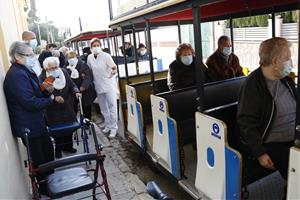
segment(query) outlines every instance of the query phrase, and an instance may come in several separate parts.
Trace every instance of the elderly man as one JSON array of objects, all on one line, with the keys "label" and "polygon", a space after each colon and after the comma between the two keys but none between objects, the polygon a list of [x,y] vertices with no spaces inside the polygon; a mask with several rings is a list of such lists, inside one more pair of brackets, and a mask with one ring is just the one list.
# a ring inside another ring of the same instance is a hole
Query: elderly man
[{"label": "elderly man", "polygon": [[[34,67],[36,59],[30,46],[22,42],[16,41],[11,46],[9,52],[12,64],[7,73],[4,82],[4,90],[6,98],[13,136],[21,138],[25,145],[25,140],[24,129],[26,128],[30,130],[29,137],[29,141],[33,164],[36,166],[53,160],[53,150],[51,141],[46,131],[46,125],[43,111],[47,106],[51,105],[54,99],[53,95],[48,95],[53,91],[53,87],[44,83],[47,92],[43,93],[40,90],[40,86],[38,78],[32,69]],[[42,186],[40,188],[40,192],[46,194],[46,187]],[[43,179],[44,175],[40,174],[38,177],[39,180]]]},{"label": "elderly man", "polygon": [[208,68],[208,76],[211,82],[212,81],[217,81],[231,78],[241,76],[243,76],[242,68],[240,65],[238,57],[233,53],[232,52],[231,42],[228,36],[221,36],[218,40],[218,49],[207,59],[206,64]]},{"label": "elderly man", "polygon": [[269,169],[278,170],[281,174],[283,178],[287,178],[289,150],[294,140],[295,135],[296,97],[295,84],[288,76],[292,69],[292,64],[290,47],[290,43],[284,38],[276,37],[262,42],[259,49],[260,67],[250,74],[242,88],[238,106],[238,123],[240,130],[240,134],[245,152],[256,158],[261,166]]},{"label": "elderly man", "polygon": [[22,34],[22,40],[26,43],[27,43],[32,47],[33,51],[35,50],[38,44],[37,42],[35,33],[30,31],[24,31]]},{"label": "elderly man", "polygon": [[[24,31],[22,34],[22,40],[31,47],[34,52],[36,48],[38,43],[37,42],[35,33],[30,31]],[[40,65],[37,59],[36,58],[36,63],[34,67],[33,66],[33,70],[37,75],[38,76],[40,75],[41,71],[42,70]]]}]

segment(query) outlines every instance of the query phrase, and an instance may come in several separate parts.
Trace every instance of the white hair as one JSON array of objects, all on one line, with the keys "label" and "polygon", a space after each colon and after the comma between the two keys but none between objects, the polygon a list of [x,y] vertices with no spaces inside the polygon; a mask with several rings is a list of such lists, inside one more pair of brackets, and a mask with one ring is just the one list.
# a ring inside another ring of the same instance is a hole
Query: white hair
[{"label": "white hair", "polygon": [[16,62],[16,54],[21,55],[25,53],[26,51],[26,49],[30,48],[31,50],[31,47],[27,44],[23,42],[19,41],[16,41],[12,43],[9,49],[9,55],[12,63]]},{"label": "white hair", "polygon": [[53,50],[52,52],[52,56],[56,57],[60,57],[60,51],[58,50]]},{"label": "white hair", "polygon": [[46,70],[49,66],[49,64],[54,64],[58,66],[59,66],[59,59],[56,57],[50,57],[46,58],[43,62],[43,68]]}]

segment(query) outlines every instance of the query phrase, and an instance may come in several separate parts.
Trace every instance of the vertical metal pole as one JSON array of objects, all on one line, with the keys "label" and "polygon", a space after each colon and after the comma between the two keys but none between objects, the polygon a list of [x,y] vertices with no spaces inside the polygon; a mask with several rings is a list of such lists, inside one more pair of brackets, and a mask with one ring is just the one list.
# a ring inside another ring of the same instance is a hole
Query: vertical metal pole
[{"label": "vertical metal pole", "polygon": [[78,41],[76,41],[76,45],[77,55],[79,55],[79,50]]},{"label": "vertical metal pole", "polygon": [[[297,92],[297,96],[296,113],[296,122],[295,137],[297,140],[296,142],[299,144],[296,144],[299,149],[300,147],[299,141],[300,139],[300,91],[298,87]],[[300,3],[299,3],[298,20],[298,72],[297,85],[299,88],[300,82],[299,74],[300,70]]]},{"label": "vertical metal pole", "polygon": [[127,58],[125,52],[125,39],[124,34],[125,32],[123,27],[121,27],[121,31],[122,43],[122,51],[123,49],[125,64],[124,62],[125,67],[126,83],[129,84],[128,68],[127,63]]},{"label": "vertical metal pole", "polygon": [[137,75],[139,75],[139,68],[138,61],[137,50],[136,37],[135,33],[136,35],[134,24],[132,27],[133,40],[134,50],[134,56],[136,68]]},{"label": "vertical metal pole", "polygon": [[109,52],[112,54],[110,43],[108,31],[106,31],[106,38],[108,45]]},{"label": "vertical metal pole", "polygon": [[181,28],[180,21],[177,21],[178,35],[178,39],[180,45],[182,43],[181,32]]},{"label": "vertical metal pole", "polygon": [[234,40],[233,25],[233,20],[231,17],[229,21],[230,23],[230,35],[232,46],[232,52],[234,52]]},{"label": "vertical metal pole", "polygon": [[149,62],[150,66],[151,80],[152,90],[153,94],[156,94],[155,87],[155,79],[153,63],[152,45],[151,42],[151,28],[149,20],[146,21],[147,38],[147,46],[149,54]]},{"label": "vertical metal pole", "polygon": [[275,14],[273,10],[272,12],[272,37],[273,37],[277,36],[274,34],[276,34],[275,30],[276,31],[275,27],[276,29],[275,24]]},{"label": "vertical metal pole", "polygon": [[112,6],[111,0],[108,0],[109,12],[110,20],[112,20],[113,19],[113,15]]},{"label": "vertical metal pole", "polygon": [[138,43],[140,44],[141,43],[140,40],[140,32],[136,32],[138,33]]},{"label": "vertical metal pole", "polygon": [[195,45],[195,57],[196,75],[197,95],[197,111],[202,112],[203,112],[204,108],[204,91],[203,87],[204,81],[204,77],[202,69],[203,61],[202,53],[201,34],[201,26],[200,21],[201,23],[200,14],[200,10],[198,6],[193,6],[192,10],[193,14],[194,37]]}]

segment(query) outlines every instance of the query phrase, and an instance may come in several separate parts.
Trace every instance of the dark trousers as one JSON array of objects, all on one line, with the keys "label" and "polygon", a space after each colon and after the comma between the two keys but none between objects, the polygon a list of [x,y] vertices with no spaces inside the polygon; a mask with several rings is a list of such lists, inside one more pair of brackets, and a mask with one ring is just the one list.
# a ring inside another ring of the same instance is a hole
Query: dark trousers
[{"label": "dark trousers", "polygon": [[[45,134],[43,136],[35,138],[30,138],[29,141],[29,147],[33,162],[33,165],[35,168],[44,163],[46,163],[54,160],[54,156],[53,147],[51,140],[49,136]],[[37,180],[40,181],[46,178],[49,174],[53,173],[53,171],[49,171],[51,172],[41,174],[37,173]],[[39,189],[42,194],[47,194],[47,192],[46,185],[43,183],[39,185]],[[25,138],[24,140],[22,137],[22,141],[25,146],[26,146]]]},{"label": "dark trousers", "polygon": [[[92,111],[92,104],[88,104],[90,105],[83,105],[83,112],[84,118],[91,119]],[[76,101],[74,103],[74,110],[77,116],[78,108],[79,101],[76,99]]]},{"label": "dark trousers", "polygon": [[264,145],[267,150],[268,155],[270,156],[274,164],[276,169],[280,172],[281,176],[286,180],[287,180],[288,168],[289,158],[289,154],[290,148],[293,144],[293,142],[283,142],[281,143],[272,143],[264,144]]},{"label": "dark trousers", "polygon": [[64,133],[64,135],[62,136],[53,136],[53,137],[55,141],[55,151],[59,151],[72,149],[73,147],[73,140],[72,135],[73,137],[73,133]]}]

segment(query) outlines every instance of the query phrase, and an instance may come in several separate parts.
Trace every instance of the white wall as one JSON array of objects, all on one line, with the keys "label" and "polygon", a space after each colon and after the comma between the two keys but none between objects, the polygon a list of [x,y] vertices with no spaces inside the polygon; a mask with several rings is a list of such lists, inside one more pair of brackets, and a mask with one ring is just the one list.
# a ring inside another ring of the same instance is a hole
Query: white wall
[{"label": "white wall", "polygon": [[3,82],[5,75],[5,69],[9,69],[8,56],[8,50],[10,45],[13,41],[20,40],[21,34],[25,27],[26,22],[23,19],[24,13],[22,13],[22,5],[25,0],[0,0],[0,89],[0,131],[0,178],[0,199],[29,199],[28,175],[27,169],[24,168],[23,160],[25,159],[25,150],[24,145],[20,143],[17,139],[12,136],[8,113],[6,102],[3,90]]}]

